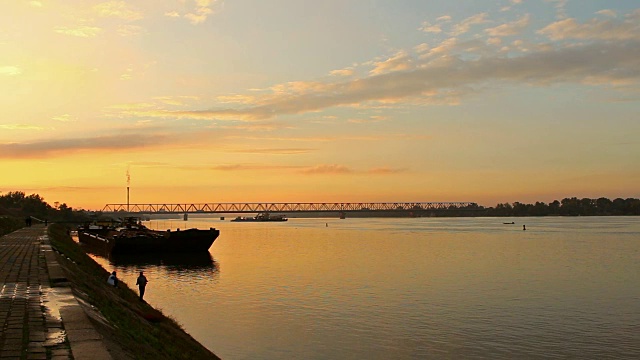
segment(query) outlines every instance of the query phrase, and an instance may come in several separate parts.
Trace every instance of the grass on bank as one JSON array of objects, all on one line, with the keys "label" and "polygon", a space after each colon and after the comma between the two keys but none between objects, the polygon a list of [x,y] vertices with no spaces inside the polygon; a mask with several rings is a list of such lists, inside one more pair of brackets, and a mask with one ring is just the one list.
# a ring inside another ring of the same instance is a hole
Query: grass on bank
[{"label": "grass on bank", "polygon": [[24,220],[20,220],[14,217],[6,216],[0,216],[0,236],[10,233],[21,228],[25,226]]},{"label": "grass on bank", "polygon": [[75,291],[83,294],[86,301],[97,308],[112,327],[102,327],[103,336],[115,342],[127,353],[136,359],[219,359],[212,353],[189,335],[172,319],[165,316],[159,311],[139,300],[137,293],[120,281],[118,289],[108,285],[106,281],[109,273],[85,253],[70,237],[67,227],[59,224],[51,224],[49,228],[49,236],[52,246],[66,258],[59,259],[59,263],[65,270],[66,275]]}]

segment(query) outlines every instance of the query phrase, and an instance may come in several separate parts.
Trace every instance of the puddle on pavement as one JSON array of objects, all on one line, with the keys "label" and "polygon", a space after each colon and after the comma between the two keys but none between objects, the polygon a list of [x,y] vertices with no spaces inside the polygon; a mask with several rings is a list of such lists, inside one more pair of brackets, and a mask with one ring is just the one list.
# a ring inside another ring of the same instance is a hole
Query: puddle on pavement
[{"label": "puddle on pavement", "polygon": [[42,288],[42,303],[47,324],[47,339],[45,343],[47,347],[61,344],[66,341],[66,333],[62,327],[62,321],[60,313],[60,309],[65,306],[78,305],[71,291],[69,288]]}]

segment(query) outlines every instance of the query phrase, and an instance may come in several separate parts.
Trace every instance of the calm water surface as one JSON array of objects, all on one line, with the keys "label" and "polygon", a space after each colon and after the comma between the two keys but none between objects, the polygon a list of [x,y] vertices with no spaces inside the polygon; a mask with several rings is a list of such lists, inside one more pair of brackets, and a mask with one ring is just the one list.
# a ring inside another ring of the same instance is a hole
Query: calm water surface
[{"label": "calm water surface", "polygon": [[580,218],[518,218],[292,219],[285,223],[234,223],[216,218],[147,222],[152,229],[217,227],[222,233],[206,255],[182,257],[123,257],[99,260],[108,270],[117,269],[121,278],[133,288],[137,271],[144,270],[150,281],[144,298],[178,320],[189,333],[223,359],[419,359],[477,358],[496,359],[532,358],[640,359],[640,217],[584,217]]}]

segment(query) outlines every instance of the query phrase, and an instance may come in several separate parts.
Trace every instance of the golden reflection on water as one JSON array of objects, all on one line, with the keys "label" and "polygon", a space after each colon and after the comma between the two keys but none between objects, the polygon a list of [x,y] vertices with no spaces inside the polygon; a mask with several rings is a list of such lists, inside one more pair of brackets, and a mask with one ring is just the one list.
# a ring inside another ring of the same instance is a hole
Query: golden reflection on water
[{"label": "golden reflection on water", "polygon": [[[152,221],[150,225],[161,229],[182,227],[219,228],[222,233],[211,248],[212,262],[201,267],[160,262],[102,263],[108,268],[115,266],[126,283],[135,284],[136,272],[143,268],[150,280],[146,295],[147,300],[177,318],[193,336],[224,359],[303,359],[528,358],[570,357],[587,358],[640,358],[640,227],[636,218],[537,218],[515,219],[516,225],[504,225],[505,219],[417,219],[292,219],[286,223],[233,223],[210,219],[191,219],[188,225],[181,221]],[[525,221],[528,231],[521,231]]]}]

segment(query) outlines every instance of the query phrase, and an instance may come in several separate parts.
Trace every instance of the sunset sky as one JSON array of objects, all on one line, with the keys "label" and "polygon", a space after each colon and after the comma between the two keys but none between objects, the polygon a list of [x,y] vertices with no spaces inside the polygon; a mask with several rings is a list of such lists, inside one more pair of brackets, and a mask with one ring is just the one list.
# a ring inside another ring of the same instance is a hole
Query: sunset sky
[{"label": "sunset sky", "polygon": [[40,194],[48,203],[60,202],[76,208],[100,209],[107,203],[126,203],[126,186],[131,186],[131,203],[278,202],[384,202],[471,201],[490,207],[499,202],[548,202],[566,197],[640,197],[640,2],[632,0],[467,0],[445,1],[409,0],[139,0],[133,1],[17,0],[4,3],[0,18],[0,193],[15,191]]}]

